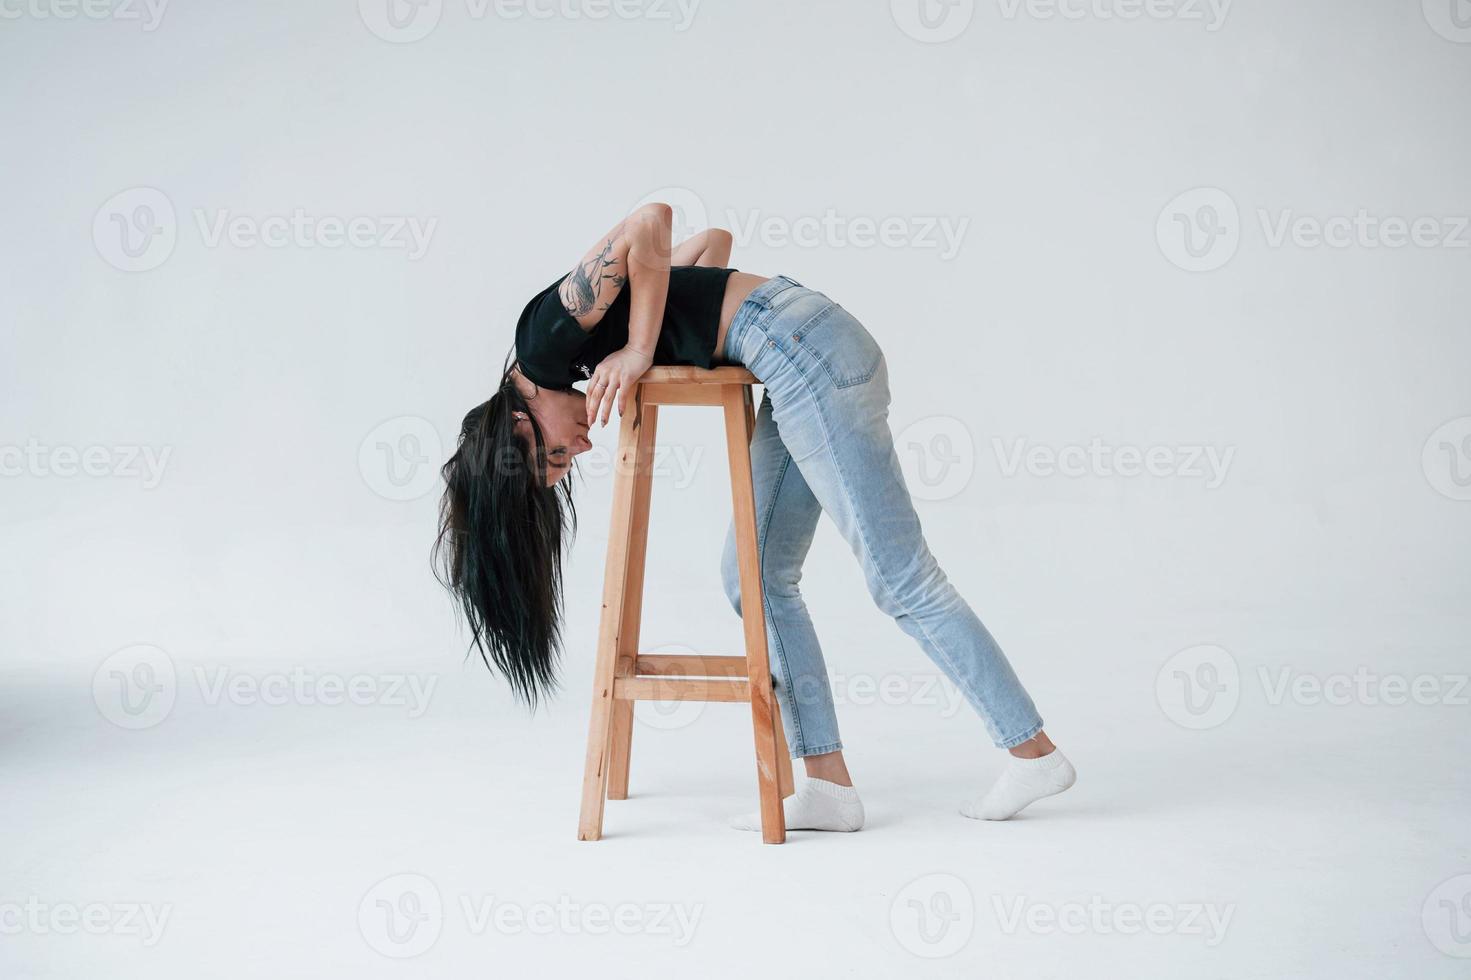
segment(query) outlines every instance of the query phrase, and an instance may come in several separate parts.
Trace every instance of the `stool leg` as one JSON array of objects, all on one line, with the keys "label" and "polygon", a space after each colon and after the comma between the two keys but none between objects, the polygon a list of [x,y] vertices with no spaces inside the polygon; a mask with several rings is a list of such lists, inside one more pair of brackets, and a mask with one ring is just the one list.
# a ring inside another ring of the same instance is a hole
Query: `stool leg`
[{"label": "stool leg", "polygon": [[779,784],[779,751],[775,725],[779,723],[769,668],[750,451],[751,427],[751,392],[748,384],[723,385],[723,402],[737,547],[747,668],[757,764],[763,842],[782,843],[785,839],[784,815]]},{"label": "stool leg", "polygon": [[578,835],[579,840],[597,840],[601,837],[603,814],[608,782],[614,700],[613,695],[619,648],[619,635],[623,626],[637,475],[642,460],[639,452],[641,411],[641,389],[635,389],[630,410],[620,418],[619,448],[616,463],[601,615],[594,671],[594,682]]},{"label": "stool leg", "polygon": [[778,782],[778,793],[783,799],[795,792],[792,763],[789,746],[786,740],[781,719],[779,702],[773,697],[773,726],[777,752]]},{"label": "stool leg", "polygon": [[[642,418],[638,436],[638,463],[634,482],[629,534],[629,555],[624,581],[623,619],[618,638],[618,656],[615,677],[634,676],[639,649],[642,605],[647,547],[654,449],[656,444],[658,405],[642,405]],[[612,709],[611,753],[607,799],[622,800],[627,798],[634,716],[634,702],[630,700],[615,700]]]}]

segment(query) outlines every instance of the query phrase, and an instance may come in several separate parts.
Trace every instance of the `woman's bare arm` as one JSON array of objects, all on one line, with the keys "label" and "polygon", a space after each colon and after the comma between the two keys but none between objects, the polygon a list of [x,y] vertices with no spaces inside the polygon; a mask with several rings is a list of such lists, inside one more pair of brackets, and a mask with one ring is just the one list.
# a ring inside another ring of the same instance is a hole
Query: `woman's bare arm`
[{"label": "woman's bare arm", "polygon": [[[667,300],[671,259],[672,209],[666,204],[656,203],[640,207],[615,229],[604,246],[588,254],[564,285],[563,301],[567,304],[569,288],[586,313],[586,320],[568,303],[568,309],[585,329],[591,329],[625,286],[630,290],[627,344],[604,358],[594,371],[587,391],[588,425],[600,418],[605,426],[615,405],[622,415],[633,386],[651,365]],[[598,282],[607,288],[597,289]]]},{"label": "woman's bare arm", "polygon": [[670,263],[675,266],[697,266],[723,268],[728,267],[733,241],[731,233],[723,229],[711,228],[695,234],[675,248]]}]

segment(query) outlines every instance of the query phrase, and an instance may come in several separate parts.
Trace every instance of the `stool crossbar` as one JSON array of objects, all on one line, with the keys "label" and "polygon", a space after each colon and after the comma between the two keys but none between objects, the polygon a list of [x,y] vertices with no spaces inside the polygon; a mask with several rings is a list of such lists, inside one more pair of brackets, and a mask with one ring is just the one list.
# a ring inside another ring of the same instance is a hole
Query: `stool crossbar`
[{"label": "stool crossbar", "polygon": [[[627,799],[634,705],[636,700],[746,702],[751,708],[763,842],[782,843],[786,836],[781,798],[792,792],[792,769],[770,676],[749,445],[754,427],[752,387],[758,380],[743,368],[652,367],[631,394],[627,411],[621,417],[589,733],[578,836],[582,841],[601,838],[605,799]],[[639,645],[654,452],[659,409],[663,406],[714,406],[723,410],[739,567],[745,656],[679,655],[639,653]]]}]

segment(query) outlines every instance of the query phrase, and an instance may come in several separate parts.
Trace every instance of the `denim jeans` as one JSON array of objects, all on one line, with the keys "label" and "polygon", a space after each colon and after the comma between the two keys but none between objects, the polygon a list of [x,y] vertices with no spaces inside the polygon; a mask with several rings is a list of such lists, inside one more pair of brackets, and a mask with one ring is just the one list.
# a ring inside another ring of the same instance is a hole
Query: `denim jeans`
[{"label": "denim jeans", "polygon": [[[983,719],[994,744],[1007,749],[1035,736],[1043,722],[1002,651],[932,557],[904,481],[887,420],[890,399],[886,363],[881,349],[860,322],[831,299],[782,275],[756,286],[740,306],[728,330],[723,358],[745,366],[765,385],[751,449],[762,576],[771,665],[787,740],[794,758],[832,752],[842,747],[825,660],[798,585],[820,513],[826,512],[859,560],[873,602],[921,646]],[[722,572],[726,593],[738,614],[741,605],[733,527],[725,544]]]}]

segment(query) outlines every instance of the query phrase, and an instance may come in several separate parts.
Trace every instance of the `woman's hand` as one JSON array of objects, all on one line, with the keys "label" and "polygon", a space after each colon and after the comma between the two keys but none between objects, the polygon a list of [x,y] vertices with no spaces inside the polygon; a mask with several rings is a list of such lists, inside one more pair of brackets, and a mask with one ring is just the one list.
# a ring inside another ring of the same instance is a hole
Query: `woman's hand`
[{"label": "woman's hand", "polygon": [[626,346],[604,358],[593,372],[587,391],[587,417],[589,427],[600,417],[602,425],[606,426],[615,403],[620,417],[624,414],[629,396],[633,387],[653,363],[651,355]]}]

